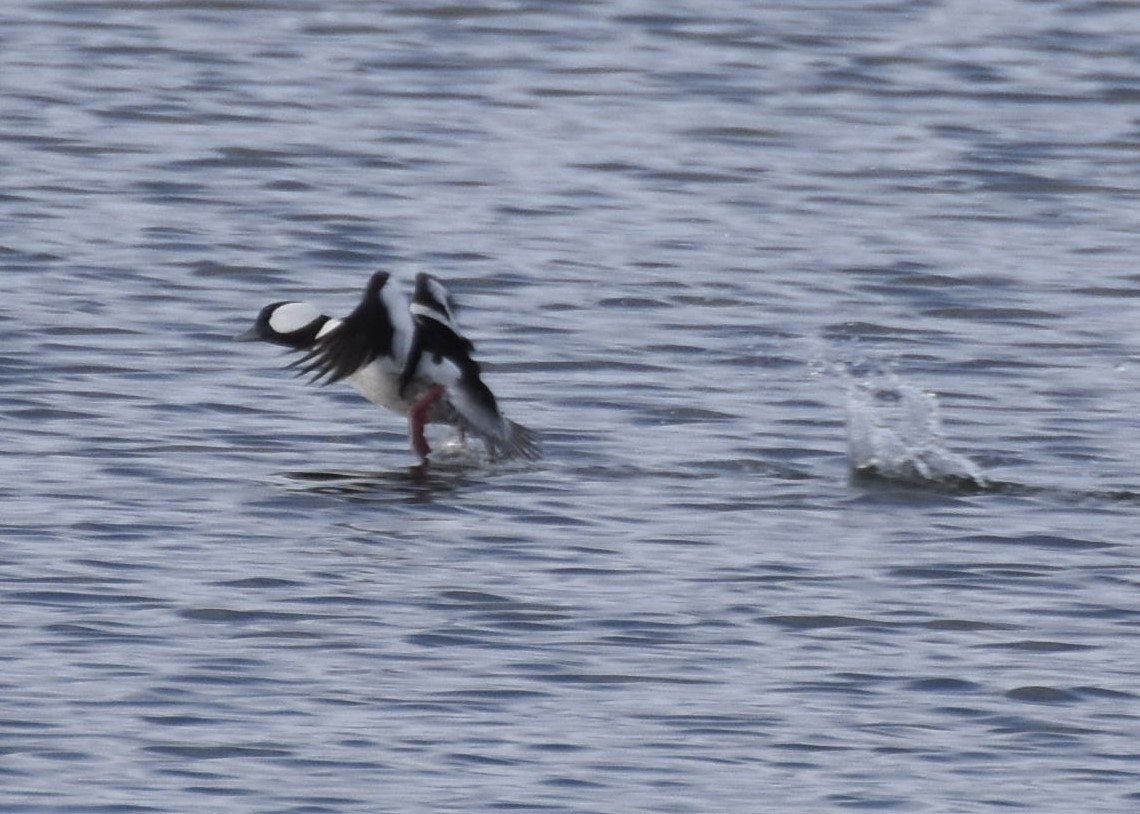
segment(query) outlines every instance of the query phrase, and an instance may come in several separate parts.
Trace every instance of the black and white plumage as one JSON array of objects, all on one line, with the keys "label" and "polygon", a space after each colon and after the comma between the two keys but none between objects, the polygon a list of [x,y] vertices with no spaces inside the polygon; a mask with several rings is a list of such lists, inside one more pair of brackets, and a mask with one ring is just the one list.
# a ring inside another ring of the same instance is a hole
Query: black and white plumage
[{"label": "black and white plumage", "polygon": [[329,322],[340,322],[321,313],[309,303],[281,301],[266,306],[261,310],[252,327],[235,338],[240,341],[248,341],[261,340],[284,346],[294,350],[302,350],[310,348]]},{"label": "black and white plumage", "polygon": [[474,344],[461,334],[455,322],[449,294],[440,281],[428,274],[422,272],[417,275],[413,299],[409,309],[414,323],[413,339],[398,382],[401,394],[416,380],[426,379],[441,386],[447,400],[463,418],[468,428],[484,441],[492,455],[506,457],[520,456],[533,459],[541,456],[538,440],[533,432],[503,416],[493,393],[482,380],[480,367],[472,357]]},{"label": "black and white plumage", "polygon": [[277,302],[263,308],[252,328],[237,338],[269,341],[305,354],[289,365],[323,385],[344,379],[366,398],[383,407],[408,416],[412,449],[425,461],[430,450],[422,432],[425,422],[450,423],[481,438],[493,458],[540,458],[541,450],[535,433],[502,417],[493,395],[480,378],[478,366],[470,356],[474,345],[457,331],[447,290],[436,278],[422,272],[417,278],[416,299],[410,307],[386,272],[374,273],[358,306],[344,319],[331,318],[307,303]]}]

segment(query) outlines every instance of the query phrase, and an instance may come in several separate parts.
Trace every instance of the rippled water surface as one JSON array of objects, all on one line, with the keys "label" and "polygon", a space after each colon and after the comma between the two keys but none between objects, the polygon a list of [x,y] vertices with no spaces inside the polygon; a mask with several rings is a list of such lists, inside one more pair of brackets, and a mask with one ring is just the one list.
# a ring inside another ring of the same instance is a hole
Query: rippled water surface
[{"label": "rippled water surface", "polygon": [[[0,361],[4,434],[0,555],[0,811],[374,812],[1133,811],[1140,802],[1140,592],[1136,537],[1140,490],[1137,204],[1140,187],[1140,17],[1134,3],[941,0],[888,3],[617,2],[25,2],[0,9]],[[452,449],[425,470],[414,467],[401,418],[379,412],[346,388],[309,386],[290,375],[277,348],[232,342],[266,302],[298,298],[344,314],[377,267],[409,281],[423,267],[447,280],[507,415],[541,432],[547,457],[536,464],[500,464]]]}]

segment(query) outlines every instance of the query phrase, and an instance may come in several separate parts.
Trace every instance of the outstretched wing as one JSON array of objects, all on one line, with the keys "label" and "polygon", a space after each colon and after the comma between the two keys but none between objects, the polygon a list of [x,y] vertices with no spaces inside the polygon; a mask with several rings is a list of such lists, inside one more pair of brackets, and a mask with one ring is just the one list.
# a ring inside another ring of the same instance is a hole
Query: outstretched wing
[{"label": "outstretched wing", "polygon": [[482,380],[479,364],[472,358],[473,344],[460,333],[454,319],[450,296],[441,282],[430,275],[422,272],[416,278],[415,292],[410,308],[415,325],[411,349],[400,379],[402,386],[417,375],[444,386],[447,398],[462,418],[465,426],[482,439],[493,457],[522,457],[533,459],[541,458],[541,449],[536,433],[502,416],[493,393]]},{"label": "outstretched wing", "polygon": [[460,334],[454,319],[451,295],[440,280],[424,272],[419,272],[416,278],[412,302],[409,307],[414,326],[413,334],[407,357],[399,378],[399,384],[401,395],[418,372],[426,351],[437,366],[442,358],[469,357],[475,346]]},{"label": "outstretched wing", "polygon": [[377,272],[370,280],[364,295],[357,307],[335,327],[318,335],[307,352],[290,366],[296,368],[299,375],[309,375],[311,381],[327,384],[346,378],[376,359],[393,356],[395,333],[395,320],[391,310],[393,306],[393,293],[384,289],[392,289],[387,272]]}]

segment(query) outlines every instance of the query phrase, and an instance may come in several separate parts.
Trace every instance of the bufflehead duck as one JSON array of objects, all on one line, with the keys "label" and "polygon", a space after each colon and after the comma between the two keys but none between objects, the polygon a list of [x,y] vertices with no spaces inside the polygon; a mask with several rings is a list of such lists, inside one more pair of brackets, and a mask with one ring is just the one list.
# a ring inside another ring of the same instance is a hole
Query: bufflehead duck
[{"label": "bufflehead duck", "polygon": [[478,365],[470,356],[473,344],[460,334],[453,318],[450,296],[440,281],[424,272],[417,276],[415,299],[410,307],[386,272],[374,273],[357,308],[344,319],[331,318],[305,302],[274,302],[261,310],[253,327],[237,339],[268,341],[305,354],[289,365],[323,385],[343,379],[366,398],[383,407],[408,416],[411,447],[425,462],[430,451],[423,432],[425,423],[437,422],[455,425],[481,438],[492,457],[537,459],[542,453],[536,434],[501,415],[494,396],[480,378]]}]

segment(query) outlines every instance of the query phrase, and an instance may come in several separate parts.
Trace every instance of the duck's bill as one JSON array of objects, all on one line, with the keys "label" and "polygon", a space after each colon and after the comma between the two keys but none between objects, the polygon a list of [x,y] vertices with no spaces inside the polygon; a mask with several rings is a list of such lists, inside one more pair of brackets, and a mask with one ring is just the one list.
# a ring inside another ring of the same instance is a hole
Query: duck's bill
[{"label": "duck's bill", "polygon": [[234,336],[234,341],[255,341],[261,339],[260,334],[256,325],[243,332]]}]

